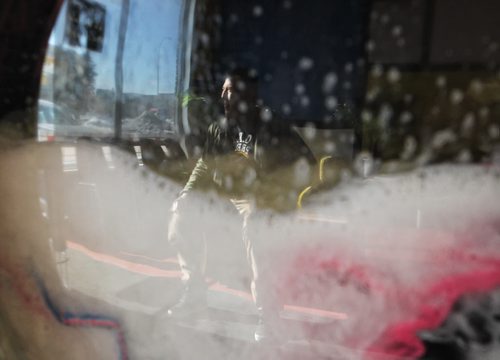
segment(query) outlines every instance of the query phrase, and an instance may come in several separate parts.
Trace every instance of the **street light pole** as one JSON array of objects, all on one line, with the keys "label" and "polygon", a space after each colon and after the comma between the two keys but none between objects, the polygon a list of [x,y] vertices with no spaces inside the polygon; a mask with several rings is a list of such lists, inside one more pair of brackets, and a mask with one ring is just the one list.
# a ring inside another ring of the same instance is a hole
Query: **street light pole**
[{"label": "street light pole", "polygon": [[121,10],[117,48],[115,63],[115,100],[114,123],[114,136],[115,140],[121,139],[122,133],[123,91],[123,57],[128,21],[130,2],[130,0],[123,0]]}]

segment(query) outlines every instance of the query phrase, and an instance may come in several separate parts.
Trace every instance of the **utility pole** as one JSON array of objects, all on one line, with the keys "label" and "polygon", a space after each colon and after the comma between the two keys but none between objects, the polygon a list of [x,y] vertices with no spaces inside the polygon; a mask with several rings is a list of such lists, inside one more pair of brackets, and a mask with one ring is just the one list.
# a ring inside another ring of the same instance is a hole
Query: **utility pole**
[{"label": "utility pole", "polygon": [[121,139],[122,133],[123,102],[123,55],[128,22],[130,0],[122,0],[121,16],[120,18],[119,31],[116,56],[115,61],[115,101],[114,124],[114,136],[115,140]]}]

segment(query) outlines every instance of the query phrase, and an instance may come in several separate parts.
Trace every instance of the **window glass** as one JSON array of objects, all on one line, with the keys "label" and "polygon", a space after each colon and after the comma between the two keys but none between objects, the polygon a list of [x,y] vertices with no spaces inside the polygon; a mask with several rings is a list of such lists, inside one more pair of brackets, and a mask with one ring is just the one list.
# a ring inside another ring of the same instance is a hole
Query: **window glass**
[{"label": "window glass", "polygon": [[491,360],[500,358],[500,4],[499,0],[64,0],[1,0],[0,35],[7,45],[0,47],[0,299],[0,359],[228,359]]},{"label": "window glass", "polygon": [[64,132],[66,136],[92,136],[104,138],[119,137],[164,137],[168,133],[172,133],[176,127],[178,107],[178,57],[181,2],[177,0],[165,1],[150,1],[143,3],[131,0],[127,8],[120,1],[104,0],[100,1],[72,0],[64,3],[50,39],[43,70],[41,89],[41,99],[51,102],[73,120],[67,123],[72,129]]}]

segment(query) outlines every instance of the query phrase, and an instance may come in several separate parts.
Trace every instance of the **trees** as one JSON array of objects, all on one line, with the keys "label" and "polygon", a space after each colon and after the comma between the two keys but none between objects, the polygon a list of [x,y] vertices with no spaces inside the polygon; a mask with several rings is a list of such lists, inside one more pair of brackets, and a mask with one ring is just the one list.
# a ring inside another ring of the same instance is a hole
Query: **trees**
[{"label": "trees", "polygon": [[57,104],[70,110],[78,117],[91,109],[95,98],[95,83],[96,75],[95,64],[92,59],[89,52],[85,52],[82,56],[73,50],[65,49],[61,47],[55,47],[54,90],[54,100]]}]

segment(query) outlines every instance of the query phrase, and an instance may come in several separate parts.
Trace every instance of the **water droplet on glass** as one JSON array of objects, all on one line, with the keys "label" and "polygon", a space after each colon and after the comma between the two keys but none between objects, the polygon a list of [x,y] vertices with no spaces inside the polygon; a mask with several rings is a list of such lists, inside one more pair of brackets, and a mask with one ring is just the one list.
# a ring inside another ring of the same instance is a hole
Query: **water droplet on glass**
[{"label": "water droplet on glass", "polygon": [[302,84],[297,84],[295,87],[295,93],[298,95],[304,94],[305,90],[305,86]]},{"label": "water droplet on glass", "polygon": [[452,104],[457,105],[461,103],[464,97],[464,96],[463,92],[459,89],[453,89],[450,96],[450,100]]},{"label": "water droplet on glass", "polygon": [[391,105],[387,103],[383,103],[381,107],[378,116],[379,124],[381,128],[387,128],[391,119],[393,115],[393,110]]},{"label": "water droplet on glass", "polygon": [[446,77],[441,75],[442,76],[438,76],[436,80],[436,86],[440,88],[444,88],[446,86],[447,80],[446,82]]},{"label": "water droplet on glass", "polygon": [[300,59],[298,65],[301,70],[306,71],[307,71],[313,68],[314,64],[314,62],[311,58],[307,57],[304,57]]},{"label": "water droplet on glass", "polygon": [[301,157],[294,165],[294,183],[296,187],[302,187],[308,185],[310,178],[310,172],[311,170],[309,164],[305,158]]},{"label": "water droplet on glass", "polygon": [[305,107],[309,106],[310,102],[310,101],[309,97],[304,95],[300,98],[300,102],[301,106]]},{"label": "water droplet on glass", "polygon": [[257,176],[255,169],[251,167],[247,168],[246,168],[244,173],[243,182],[244,186],[248,187],[251,186],[254,182]]},{"label": "water droplet on glass", "polygon": [[448,129],[444,129],[446,130],[442,130],[435,133],[432,140],[432,147],[436,148],[440,148],[449,143],[452,143],[456,141],[457,137],[455,133],[452,130]]},{"label": "water droplet on glass", "polygon": [[323,122],[326,124],[328,124],[332,122],[333,121],[333,117],[330,115],[325,115],[323,118]]},{"label": "water droplet on glass", "polygon": [[331,155],[335,153],[336,147],[335,143],[331,141],[326,141],[324,145],[324,149],[325,153]]},{"label": "water droplet on glass", "polygon": [[376,44],[375,46],[375,41],[371,40],[369,40],[368,42],[367,40],[366,46],[366,50],[369,52],[373,52],[375,50]]},{"label": "water droplet on glass", "polygon": [[289,115],[291,112],[291,106],[288,104],[286,103],[282,105],[282,110],[285,115]]},{"label": "water droplet on glass", "polygon": [[411,136],[408,136],[405,140],[403,151],[401,155],[401,159],[404,160],[409,160],[415,153],[417,149],[417,142],[415,138]]},{"label": "water droplet on glass", "polygon": [[468,149],[465,149],[461,150],[457,157],[457,161],[460,163],[468,163],[472,160],[472,156],[470,151]]},{"label": "water droplet on glass", "polygon": [[248,106],[246,102],[244,101],[239,101],[238,104],[238,111],[241,113],[246,113],[248,110]]},{"label": "water droplet on glass", "polygon": [[292,2],[289,0],[285,0],[283,3],[283,7],[288,10],[289,8],[290,10],[292,6]]},{"label": "water droplet on glass", "polygon": [[402,26],[398,25],[397,25],[392,28],[392,35],[396,37],[399,37],[402,33]]},{"label": "water droplet on glass", "polygon": [[380,93],[380,88],[376,87],[369,90],[366,95],[366,101],[369,102],[369,103],[374,101]]},{"label": "water droplet on glass", "polygon": [[374,160],[371,154],[367,152],[362,152],[357,155],[355,160],[354,161],[354,169],[357,175],[361,177],[366,178],[372,174],[374,169]]},{"label": "water droplet on glass", "polygon": [[266,122],[270,121],[272,118],[272,113],[270,109],[266,107],[262,109],[261,108],[260,115],[261,119]]},{"label": "water droplet on glass", "polygon": [[325,106],[328,110],[333,111],[336,107],[338,105],[338,101],[337,101],[336,97],[332,96],[327,96],[325,100]]},{"label": "water droplet on glass", "polygon": [[195,146],[193,152],[194,155],[192,155],[196,158],[200,157],[202,155],[203,149],[199,146]]},{"label": "water droplet on glass", "polygon": [[235,23],[239,21],[239,19],[238,15],[233,13],[233,15],[232,13],[229,17],[229,21],[232,23]]},{"label": "water droplet on glass", "polygon": [[404,101],[406,104],[410,104],[411,103],[413,99],[413,95],[411,94],[405,94],[404,97]]},{"label": "water droplet on glass", "polygon": [[469,112],[464,117],[462,124],[461,131],[462,129],[462,134],[467,135],[471,132],[474,126],[475,120],[475,116],[473,113]]},{"label": "water droplet on glass", "polygon": [[372,70],[372,74],[374,77],[378,77],[382,76],[383,72],[383,67],[379,64],[377,64],[373,66]]},{"label": "water droplet on glass", "polygon": [[332,92],[338,80],[337,76],[334,72],[330,72],[325,75],[322,88],[323,88],[323,92],[326,93]]},{"label": "water droplet on glass", "polygon": [[202,32],[200,36],[200,40],[202,44],[206,47],[208,47],[210,43],[210,37],[207,33],[203,32]]},{"label": "water droplet on glass", "polygon": [[240,91],[244,91],[246,87],[246,86],[245,82],[241,81],[237,81],[236,84],[236,88]]},{"label": "water droplet on glass", "polygon": [[387,78],[390,83],[394,83],[399,82],[401,78],[401,74],[399,70],[397,68],[391,67],[393,68],[390,68],[387,74]]},{"label": "water droplet on glass", "polygon": [[471,82],[471,89],[474,93],[478,94],[482,92],[483,88],[483,83],[479,80],[476,79]]},{"label": "water droplet on glass", "polygon": [[500,47],[498,43],[496,42],[491,42],[488,47],[488,50],[491,52],[496,52]]},{"label": "water droplet on glass", "polygon": [[498,139],[500,136],[500,128],[499,126],[495,124],[492,124],[489,126],[488,133],[490,137],[490,138],[494,139]]},{"label": "water droplet on glass", "polygon": [[233,178],[230,176],[225,176],[224,179],[224,188],[229,191],[233,188]]},{"label": "water droplet on glass", "polygon": [[408,111],[403,111],[400,116],[400,120],[401,124],[407,124],[411,122],[413,118],[413,115]]},{"label": "water droplet on glass", "polygon": [[305,126],[304,131],[304,135],[307,140],[312,140],[315,138],[316,134],[316,126],[315,128],[314,124],[309,123]]},{"label": "water droplet on glass", "polygon": [[253,9],[253,14],[255,17],[259,17],[262,16],[263,12],[263,10],[262,6],[258,5],[256,5]]},{"label": "water droplet on glass", "polygon": [[351,62],[347,62],[349,63],[346,63],[344,68],[346,73],[350,73],[352,72],[354,67],[352,63]]},{"label": "water droplet on glass", "polygon": [[371,121],[373,117],[373,115],[371,111],[364,109],[361,114],[361,118],[364,123],[367,123]]},{"label": "water droplet on glass", "polygon": [[480,117],[484,118],[488,117],[489,113],[490,113],[490,111],[488,107],[481,107],[479,111],[479,113]]},{"label": "water droplet on glass", "polygon": [[340,172],[340,181],[343,182],[347,182],[352,178],[352,174],[350,170],[348,169],[343,168]]}]

